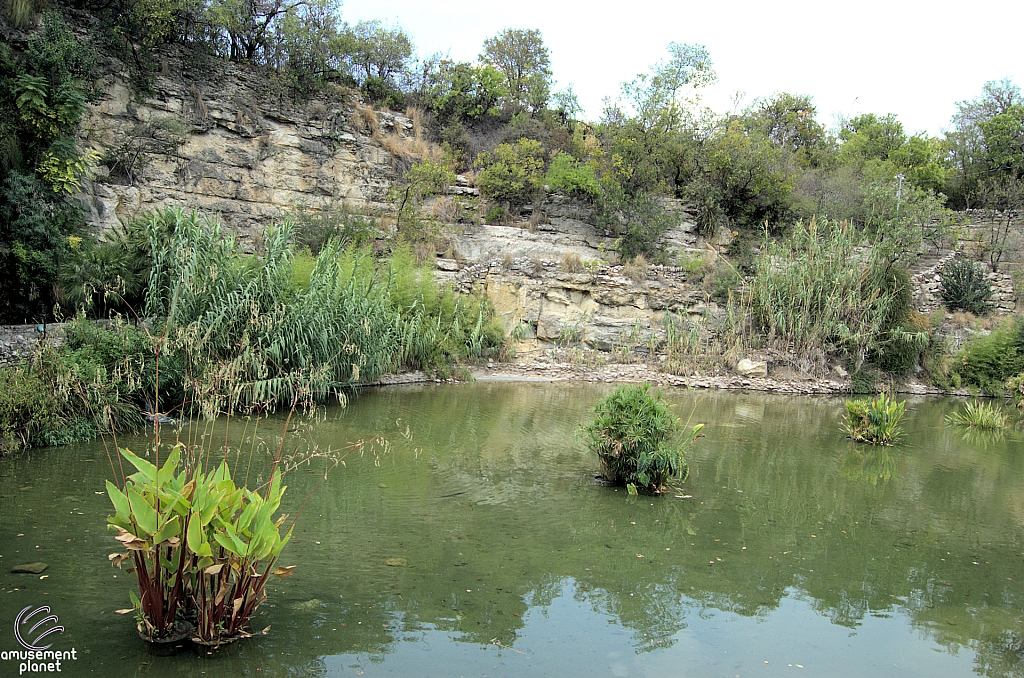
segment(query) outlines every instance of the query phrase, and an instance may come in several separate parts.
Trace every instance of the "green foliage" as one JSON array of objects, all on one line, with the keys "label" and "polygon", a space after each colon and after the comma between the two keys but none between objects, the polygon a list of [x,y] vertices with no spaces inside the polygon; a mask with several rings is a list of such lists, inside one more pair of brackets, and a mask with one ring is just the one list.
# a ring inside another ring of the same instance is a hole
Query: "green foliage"
[{"label": "green foliage", "polygon": [[397,204],[397,229],[404,235],[410,235],[413,241],[424,235],[416,232],[412,227],[418,223],[417,209],[425,199],[439,195],[449,186],[455,183],[455,174],[448,163],[426,158],[413,164],[404,174],[401,182],[393,186],[389,194],[389,199]]},{"label": "green foliage", "polygon": [[225,460],[214,471],[204,472],[200,459],[181,444],[175,446],[160,467],[122,448],[121,456],[138,471],[125,478],[121,488],[108,480],[105,488],[116,513],[106,519],[125,551],[108,557],[117,566],[128,559],[133,563],[140,594],[131,598],[139,614],[139,632],[153,641],[173,635],[183,619],[195,619],[195,636],[207,644],[243,633],[257,607],[265,600],[264,588],[271,574],[287,578],[294,568],[274,568],[277,560],[290,538],[291,527],[282,535],[284,516],[274,517],[286,488],[281,485],[281,473],[275,464],[263,494],[236,485]]},{"label": "green foliage", "polygon": [[1018,410],[1024,410],[1024,372],[1010,378],[1006,381],[1005,388],[1012,400]]},{"label": "green foliage", "polygon": [[237,241],[223,233],[220,224],[175,212],[176,225],[168,243],[153,242],[153,262],[146,306],[147,316],[162,318],[171,348],[185,358],[186,391],[209,413],[240,408],[273,408],[296,397],[319,399],[360,378],[372,379],[391,368],[398,340],[394,317],[382,297],[374,293],[375,281],[354,277],[352,256],[344,257],[340,245],[332,241],[320,253],[308,287],[297,291],[292,284],[290,225],[265,231],[262,252],[257,258],[246,255]]},{"label": "green foliage", "polygon": [[546,182],[551,190],[560,190],[575,196],[586,197],[592,200],[597,198],[600,194],[600,185],[597,180],[592,166],[588,164],[581,165],[578,160],[566,153],[558,153],[553,159],[547,173]]},{"label": "green foliage", "polygon": [[766,221],[773,223],[785,222],[790,213],[790,196],[794,188],[795,178],[785,165],[782,152],[765,137],[745,130],[741,121],[733,121],[709,136],[707,140],[693,149],[680,168],[680,181],[685,181],[685,185],[677,186],[676,191],[697,206],[697,226],[707,236],[713,235],[718,225],[761,226]]},{"label": "green foliage", "polygon": [[901,326],[897,326],[887,332],[879,343],[877,348],[870,358],[881,369],[895,375],[906,375],[913,371],[918,365],[921,355],[930,345],[930,338],[927,332],[922,332]]},{"label": "green foliage", "polygon": [[808,225],[797,224],[789,238],[781,242],[766,240],[751,283],[751,296],[753,311],[770,339],[777,338],[792,344],[798,352],[813,347],[821,348],[829,352],[847,351],[854,357],[855,369],[859,368],[869,351],[876,349],[886,338],[886,333],[900,321],[909,304],[909,280],[905,273],[898,272],[873,249],[866,253],[861,249],[864,240],[847,224],[813,220]]},{"label": "green foliage", "polygon": [[876,445],[890,445],[898,441],[902,434],[901,422],[905,408],[905,402],[886,397],[883,392],[873,399],[866,399],[846,401],[847,415],[844,424],[844,430],[854,442],[864,442]]},{"label": "green foliage", "polygon": [[81,44],[57,12],[45,12],[40,29],[32,33],[23,52],[15,55],[8,47],[0,51],[0,165],[0,322],[20,322],[32,318],[44,319],[54,304],[53,290],[70,237],[76,237],[84,230],[80,204],[66,197],[79,188],[81,179],[98,158],[95,152],[79,148],[74,139],[79,121],[94,93],[91,79],[97,56],[88,44]]},{"label": "green foliage", "polygon": [[20,366],[0,369],[0,454],[25,447],[76,443],[92,439],[100,432],[114,432],[137,429],[142,422],[141,407],[146,389],[152,387],[154,377],[152,367],[146,368],[148,342],[137,329],[116,321],[106,330],[80,318],[66,326],[64,345],[59,350],[50,346],[42,347],[33,354],[28,362]]},{"label": "green foliage", "polygon": [[497,69],[489,65],[478,66],[464,62],[453,62],[449,60],[443,60],[438,63],[436,72],[432,76],[432,82],[427,92],[430,107],[444,126],[465,120],[472,121],[488,116],[496,116],[500,111],[500,105],[508,91],[504,81],[504,75]]},{"label": "green foliage", "polygon": [[507,209],[502,205],[494,205],[488,210],[484,216],[484,222],[488,224],[498,224],[502,223],[507,215]]},{"label": "green foliage", "polygon": [[664,260],[664,252],[660,241],[666,231],[678,225],[681,219],[679,215],[665,210],[660,200],[653,195],[641,193],[629,195],[617,186],[606,186],[597,203],[595,214],[596,222],[599,227],[610,229],[619,239],[618,250],[623,259],[630,260],[642,254],[651,261],[658,262]]},{"label": "green foliage", "polygon": [[816,167],[826,161],[830,144],[825,128],[816,119],[817,110],[812,101],[811,97],[783,92],[769,98],[756,101],[746,113],[744,122],[746,126],[756,131],[775,146],[795,159],[801,167]]},{"label": "green foliage", "polygon": [[979,429],[998,430],[1005,428],[1008,422],[1008,416],[999,405],[993,402],[985,402],[973,401],[966,404],[963,411],[958,411],[946,416],[945,420],[947,424],[954,426]]},{"label": "green foliage", "polygon": [[518,29],[506,28],[493,37],[485,39],[479,61],[500,71],[505,78],[506,104],[512,111],[539,110],[545,108],[550,92],[552,78],[549,50],[544,44],[541,32],[535,29]]},{"label": "green foliage", "polygon": [[476,160],[476,166],[482,168],[475,180],[483,196],[493,200],[506,202],[515,207],[527,203],[540,188],[542,184],[545,151],[541,143],[530,139],[521,138],[513,144],[505,143],[498,145],[493,152],[486,152],[479,154]]},{"label": "green foliage", "polygon": [[319,254],[328,241],[336,240],[346,246],[353,245],[358,247],[368,244],[374,237],[377,231],[377,224],[374,218],[354,211],[346,202],[339,207],[329,207],[319,210],[308,210],[295,213],[290,218],[294,226],[293,235],[295,249],[308,249],[314,256]]},{"label": "green foliage", "polygon": [[1009,318],[989,334],[976,337],[967,342],[955,357],[953,369],[960,383],[966,386],[976,386],[988,393],[996,394],[1001,393],[1007,379],[1024,371],[1024,320]]},{"label": "green foliage", "polygon": [[623,385],[594,407],[596,417],[580,429],[589,448],[597,454],[602,466],[604,478],[609,482],[651,492],[660,492],[671,479],[685,479],[688,469],[682,452],[700,436],[704,424],[699,424],[687,430],[659,395],[651,395],[649,385]]},{"label": "green foliage", "polygon": [[140,300],[147,271],[144,261],[129,243],[115,235],[108,241],[82,240],[70,248],[60,270],[61,296],[65,306],[76,312],[81,310],[95,317],[107,317],[113,312],[130,313]]},{"label": "green foliage", "polygon": [[992,294],[991,286],[987,280],[983,268],[974,262],[959,260],[953,260],[944,265],[940,272],[941,285],[939,292],[945,306],[949,311],[966,311],[979,316],[985,315],[991,308],[989,301]]},{"label": "green foliage", "polygon": [[376,20],[359,22],[348,31],[351,43],[349,59],[354,67],[353,74],[364,86],[367,81],[374,80],[384,86],[393,86],[396,78],[406,70],[411,60],[414,51],[410,36],[400,26],[389,27]]}]

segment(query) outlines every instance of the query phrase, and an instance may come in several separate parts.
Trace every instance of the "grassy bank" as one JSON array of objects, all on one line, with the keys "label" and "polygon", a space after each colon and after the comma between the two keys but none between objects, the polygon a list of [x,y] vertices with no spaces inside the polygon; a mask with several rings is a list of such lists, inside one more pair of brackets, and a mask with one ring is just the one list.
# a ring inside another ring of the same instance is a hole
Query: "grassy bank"
[{"label": "grassy bank", "polygon": [[431,267],[418,264],[410,249],[401,247],[382,260],[368,251],[330,240],[316,256],[294,249],[290,225],[273,226],[264,231],[257,253],[249,254],[217,221],[167,209],[136,223],[124,240],[97,245],[130,252],[136,260],[123,265],[143,269],[148,284],[134,307],[119,294],[116,275],[103,296],[122,300],[127,312],[104,328],[92,323],[83,313],[71,324],[61,348],[42,347],[22,366],[0,371],[0,449],[7,451],[27,446],[69,443],[140,426],[147,411],[176,416],[212,416],[224,412],[263,412],[296,403],[308,405],[339,397],[354,384],[402,369],[420,369],[448,377],[461,362],[486,356],[503,342],[502,326],[485,299],[458,295],[434,282]]}]

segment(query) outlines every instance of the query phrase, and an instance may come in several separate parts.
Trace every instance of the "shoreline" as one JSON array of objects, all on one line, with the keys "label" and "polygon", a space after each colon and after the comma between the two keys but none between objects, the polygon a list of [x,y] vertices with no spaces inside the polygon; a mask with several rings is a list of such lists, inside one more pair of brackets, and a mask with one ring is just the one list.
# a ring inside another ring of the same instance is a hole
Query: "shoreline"
[{"label": "shoreline", "polygon": [[[644,364],[609,364],[596,367],[573,365],[566,363],[530,362],[526,363],[491,363],[470,368],[475,381],[575,381],[591,383],[650,383],[658,386],[703,389],[742,390],[798,395],[850,395],[849,382],[832,379],[768,377],[747,377],[737,374],[679,376],[657,371]],[[453,383],[460,380],[433,378],[420,370],[385,376],[364,386],[386,386],[428,382]],[[897,385],[896,393],[908,395],[933,395],[959,397],[972,395],[965,390],[950,392],[925,384],[910,382]]]}]

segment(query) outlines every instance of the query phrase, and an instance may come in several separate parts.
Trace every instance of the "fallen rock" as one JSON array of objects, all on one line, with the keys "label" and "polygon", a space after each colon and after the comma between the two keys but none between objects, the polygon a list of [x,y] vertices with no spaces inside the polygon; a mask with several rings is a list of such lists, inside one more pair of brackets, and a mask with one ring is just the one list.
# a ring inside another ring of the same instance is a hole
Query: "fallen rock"
[{"label": "fallen rock", "polygon": [[767,377],[767,361],[756,361],[748,359],[743,359],[738,362],[736,369],[741,376],[748,377]]},{"label": "fallen rock", "polygon": [[40,574],[48,568],[48,564],[43,562],[37,562],[33,563],[30,563],[14,566],[11,571],[13,573],[19,573]]}]

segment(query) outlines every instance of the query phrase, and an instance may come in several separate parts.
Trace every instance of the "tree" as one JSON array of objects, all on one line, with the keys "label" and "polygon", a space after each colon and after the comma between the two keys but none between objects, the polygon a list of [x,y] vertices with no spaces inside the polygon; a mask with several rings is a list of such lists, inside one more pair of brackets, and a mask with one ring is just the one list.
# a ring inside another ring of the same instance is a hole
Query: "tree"
[{"label": "tree", "polygon": [[988,174],[990,160],[981,124],[1007,112],[1013,107],[1024,105],[1024,97],[1019,86],[1007,78],[1002,80],[985,82],[981,95],[973,99],[957,103],[957,113],[952,117],[953,130],[947,133],[946,137],[953,174],[947,183],[946,192],[950,197],[952,205],[959,209],[969,208],[978,204],[983,183]]},{"label": "tree", "polygon": [[299,87],[316,88],[341,72],[348,73],[349,67],[344,60],[351,51],[351,39],[339,18],[341,0],[307,0],[286,13],[276,25],[275,53],[273,59],[274,65],[292,75]]},{"label": "tree", "polygon": [[983,136],[989,164],[989,171],[1014,176],[1024,176],[1024,105],[1012,105],[1003,112],[979,123]]},{"label": "tree", "polygon": [[492,66],[504,75],[507,92],[507,103],[513,111],[531,110],[535,112],[544,109],[549,98],[552,79],[549,50],[544,44],[541,32],[535,29],[513,29],[509,28],[485,40],[479,59],[481,63]]},{"label": "tree", "polygon": [[717,79],[708,49],[702,45],[671,42],[668,47],[669,59],[654,65],[649,74],[639,74],[632,82],[622,84],[622,93],[634,117],[644,131],[659,129],[666,132],[676,130],[684,121],[684,114],[688,107],[682,95],[688,88],[695,90],[713,83]]},{"label": "tree", "polygon": [[392,188],[391,199],[398,204],[396,228],[401,232],[404,218],[411,222],[415,216],[411,213],[424,199],[438,195],[455,182],[455,174],[449,166],[427,158],[412,165],[409,170],[405,172],[401,184]]},{"label": "tree", "polygon": [[485,116],[497,115],[499,111],[498,106],[507,93],[503,74],[491,65],[476,66],[465,62],[453,62],[445,59],[439,63],[432,86],[428,89],[428,98],[432,109],[443,125],[464,120],[476,120]]},{"label": "tree", "polygon": [[266,63],[274,55],[273,42],[276,21],[289,13],[302,4],[303,0],[213,0],[209,8],[213,29],[227,40],[227,55],[233,61],[244,61],[252,63]]},{"label": "tree", "polygon": [[758,131],[775,146],[793,155],[801,166],[819,166],[822,162],[822,156],[829,146],[828,139],[824,126],[816,120],[817,110],[809,96],[799,95],[782,92],[770,98],[759,100],[744,114],[744,119],[748,127]]},{"label": "tree", "polygon": [[354,75],[360,83],[375,78],[386,84],[394,86],[396,77],[406,72],[412,59],[413,45],[411,38],[401,27],[387,27],[378,20],[360,22],[350,29],[351,43],[351,61]]}]

